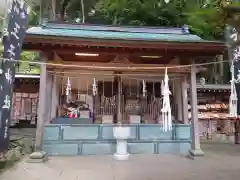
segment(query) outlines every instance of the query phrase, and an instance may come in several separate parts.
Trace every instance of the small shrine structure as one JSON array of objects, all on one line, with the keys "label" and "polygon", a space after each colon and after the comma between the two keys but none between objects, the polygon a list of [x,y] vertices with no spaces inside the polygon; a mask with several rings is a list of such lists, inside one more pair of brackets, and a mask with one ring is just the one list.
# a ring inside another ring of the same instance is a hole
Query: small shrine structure
[{"label": "small shrine structure", "polygon": [[[48,22],[41,26],[28,28],[23,46],[24,50],[41,52],[40,94],[35,151],[44,151],[51,155],[79,155],[102,154],[114,154],[116,140],[113,135],[113,129],[119,121],[122,126],[130,127],[130,136],[128,140],[128,153],[146,153],[159,154],[165,153],[190,154],[194,156],[203,155],[200,145],[198,125],[198,110],[197,105],[196,74],[199,70],[197,64],[206,62],[207,58],[203,61],[201,57],[213,57],[224,52],[226,45],[222,42],[206,41],[197,36],[190,33],[187,27],[179,28],[144,27],[106,26]],[[168,81],[170,93],[169,100],[171,109],[172,123],[171,128],[164,132],[163,128],[162,109],[163,97],[161,85],[167,68]],[[191,117],[189,124],[188,109],[188,83],[190,87]]]}]

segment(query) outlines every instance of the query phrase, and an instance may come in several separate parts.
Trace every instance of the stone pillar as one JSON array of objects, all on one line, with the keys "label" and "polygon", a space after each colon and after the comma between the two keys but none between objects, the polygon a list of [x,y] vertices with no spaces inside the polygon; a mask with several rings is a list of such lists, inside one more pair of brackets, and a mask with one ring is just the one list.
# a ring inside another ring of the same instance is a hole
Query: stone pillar
[{"label": "stone pillar", "polygon": [[189,123],[188,118],[188,97],[187,88],[188,90],[187,76],[185,76],[183,80],[181,82],[181,87],[182,103],[182,108],[183,122],[184,124],[188,124]]},{"label": "stone pillar", "polygon": [[46,95],[47,74],[47,69],[45,64],[43,64],[41,65],[40,78],[39,99],[38,117],[37,122],[36,136],[35,143],[35,149],[33,153],[28,157],[30,157],[29,162],[44,162],[47,158],[46,154],[43,150],[42,152],[43,142],[43,138],[44,126],[46,115],[46,111],[45,113],[46,107],[45,109],[46,103],[46,98],[45,93]]},{"label": "stone pillar", "polygon": [[190,85],[191,109],[191,116],[192,134],[192,139],[191,148],[189,151],[190,156],[192,157],[203,156],[204,154],[202,150],[201,151],[200,142],[199,130],[198,117],[197,99],[196,76],[196,66],[193,64],[191,67],[191,78]]}]

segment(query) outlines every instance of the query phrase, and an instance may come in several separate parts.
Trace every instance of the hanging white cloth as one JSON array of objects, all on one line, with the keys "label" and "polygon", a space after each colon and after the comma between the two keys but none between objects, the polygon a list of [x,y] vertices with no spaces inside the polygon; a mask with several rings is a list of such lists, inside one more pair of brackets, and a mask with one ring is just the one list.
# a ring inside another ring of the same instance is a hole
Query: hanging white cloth
[{"label": "hanging white cloth", "polygon": [[172,130],[172,117],[171,112],[170,97],[168,97],[172,94],[171,93],[169,89],[169,85],[168,82],[169,80],[167,72],[167,67],[165,70],[164,82],[162,82],[162,89],[161,89],[163,97],[163,106],[161,110],[162,114],[163,127],[163,131],[168,131]]},{"label": "hanging white cloth", "polygon": [[237,117],[237,101],[238,101],[235,85],[234,70],[234,66],[232,62],[231,69],[231,75],[232,73],[231,80],[231,92],[229,100],[229,115],[232,117]]}]

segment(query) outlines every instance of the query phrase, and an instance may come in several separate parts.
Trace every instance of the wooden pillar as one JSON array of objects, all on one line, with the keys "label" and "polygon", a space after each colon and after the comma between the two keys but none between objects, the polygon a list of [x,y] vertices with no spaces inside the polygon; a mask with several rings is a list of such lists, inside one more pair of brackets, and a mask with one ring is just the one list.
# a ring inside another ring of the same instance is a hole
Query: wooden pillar
[{"label": "wooden pillar", "polygon": [[121,110],[122,102],[121,104],[122,100],[122,85],[121,78],[122,77],[118,76],[118,84],[117,99],[117,121],[118,123],[122,123],[122,114]]},{"label": "wooden pillar", "polygon": [[46,103],[46,91],[47,77],[47,73],[46,64],[42,64],[41,66],[40,77],[39,100],[38,117],[37,121],[37,125],[35,143],[35,151],[28,157],[30,157],[29,162],[42,162],[46,160],[46,154],[43,150],[42,152],[43,142],[43,137],[44,127],[46,115],[46,107],[45,109]]},{"label": "wooden pillar", "polygon": [[192,139],[191,148],[189,152],[191,156],[195,157],[198,156],[203,156],[204,154],[202,150],[201,151],[200,142],[199,130],[198,117],[197,99],[196,76],[196,66],[193,64],[191,67],[191,79],[190,83],[191,109],[191,116],[192,134]]},{"label": "wooden pillar", "polygon": [[181,97],[182,101],[182,108],[183,122],[184,124],[188,124],[189,123],[188,118],[188,97],[187,88],[188,90],[187,76],[185,76],[183,80],[182,78],[181,85],[181,91],[182,99]]},{"label": "wooden pillar", "polygon": [[50,123],[51,119],[52,104],[52,100],[53,84],[53,76],[52,74],[48,74],[47,72],[46,85],[46,91],[45,98],[46,100],[45,109],[46,107],[45,111],[46,115],[45,116],[45,122],[46,124]]},{"label": "wooden pillar", "polygon": [[176,102],[177,115],[177,119],[178,121],[182,121],[183,117],[183,110],[182,103],[181,88],[181,80],[176,80],[174,81],[175,85],[174,83],[175,91],[174,91],[175,93],[174,94],[175,98],[174,99],[176,100],[175,104]]},{"label": "wooden pillar", "polygon": [[59,99],[59,88],[57,78],[56,74],[55,76],[54,74],[53,79],[52,91],[52,95],[51,110],[51,118],[49,119],[53,120],[51,119],[56,118],[57,114],[57,109],[59,102],[58,103]]}]

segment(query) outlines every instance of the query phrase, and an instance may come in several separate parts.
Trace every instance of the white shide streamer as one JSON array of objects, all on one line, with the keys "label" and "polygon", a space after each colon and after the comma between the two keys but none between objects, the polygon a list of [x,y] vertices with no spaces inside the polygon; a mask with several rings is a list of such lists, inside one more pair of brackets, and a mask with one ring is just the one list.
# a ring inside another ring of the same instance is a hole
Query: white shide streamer
[{"label": "white shide streamer", "polygon": [[146,95],[146,91],[147,93],[146,88],[146,83],[144,79],[142,82],[142,87],[143,85],[142,89],[143,93],[143,97],[147,96]]},{"label": "white shide streamer", "polygon": [[235,85],[234,70],[233,62],[231,66],[231,91],[231,92],[229,100],[229,115],[232,117],[236,117],[237,115],[237,101],[238,101]]},{"label": "white shide streamer", "polygon": [[71,84],[70,79],[68,76],[66,87],[66,93],[67,101],[71,100],[70,99],[71,89]]},{"label": "white shide streamer", "polygon": [[70,78],[68,76],[66,87],[66,96],[69,96],[70,95],[71,87]]},{"label": "white shide streamer", "polygon": [[169,80],[167,72],[167,67],[165,70],[164,82],[162,84],[162,88],[161,92],[162,90],[163,100],[163,106],[161,110],[162,116],[163,127],[163,131],[171,131],[172,129],[172,117],[171,112],[170,97],[168,97],[172,94],[171,93],[169,89],[169,86],[168,82]]},{"label": "white shide streamer", "polygon": [[97,79],[93,78],[93,85],[92,86],[93,96],[96,96],[97,94],[97,85],[96,80]]}]

